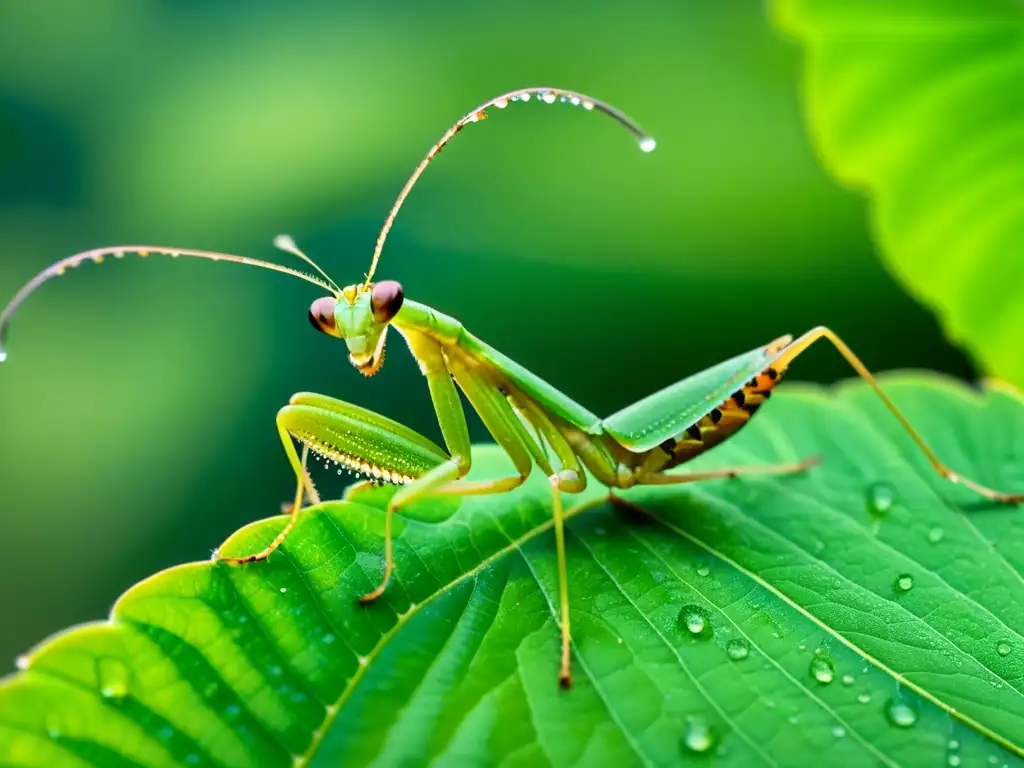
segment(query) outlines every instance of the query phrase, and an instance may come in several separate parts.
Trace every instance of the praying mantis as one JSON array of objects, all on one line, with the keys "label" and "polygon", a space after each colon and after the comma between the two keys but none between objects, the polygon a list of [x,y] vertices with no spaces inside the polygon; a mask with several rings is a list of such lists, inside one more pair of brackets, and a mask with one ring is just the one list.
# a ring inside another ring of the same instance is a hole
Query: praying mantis
[{"label": "praying mantis", "polygon": [[[238,263],[287,274],[319,287],[328,294],[311,302],[308,318],[316,330],[346,342],[350,364],[368,377],[381,369],[389,329],[403,336],[424,377],[446,448],[397,422],[356,405],[316,393],[296,393],[277,415],[275,423],[298,484],[284,527],[264,550],[242,557],[217,557],[237,565],[266,559],[288,538],[307,499],[320,501],[305,467],[310,453],[376,481],[399,486],[385,508],[383,572],[379,585],[358,602],[369,603],[383,595],[394,572],[393,517],[404,508],[430,496],[461,496],[506,493],[524,482],[536,466],[547,478],[551,494],[559,588],[560,661],[558,679],[563,688],[571,685],[571,634],[562,494],[583,492],[590,476],[612,490],[635,486],[680,484],[752,474],[788,474],[810,469],[817,459],[767,466],[728,467],[684,474],[668,472],[736,434],[757,412],[794,359],[820,338],[830,342],[874,391],[940,475],[994,501],[1012,503],[1024,500],[1024,493],[1009,494],[986,487],[947,468],[898,409],[854,352],[830,328],[819,326],[795,339],[789,334],[684,379],[602,419],[468,331],[457,319],[404,297],[403,287],[393,280],[373,281],[387,235],[410,191],[430,163],[463,128],[516,101],[564,102],[609,116],[631,134],[645,153],[655,149],[655,142],[630,117],[609,104],[577,92],[551,87],[530,87],[503,93],[464,115],[430,149],[401,190],[381,229],[365,279],[341,288],[287,236],[278,236],[275,246],[307,263],[315,275],[273,262],[209,251],[136,245],[92,249],[57,262],[26,283],[0,315],[0,361],[6,360],[6,341],[10,320],[24,300],[42,284],[87,261],[100,263],[107,257],[162,255]],[[469,481],[471,442],[459,389],[510,461],[513,470],[505,477]]]}]

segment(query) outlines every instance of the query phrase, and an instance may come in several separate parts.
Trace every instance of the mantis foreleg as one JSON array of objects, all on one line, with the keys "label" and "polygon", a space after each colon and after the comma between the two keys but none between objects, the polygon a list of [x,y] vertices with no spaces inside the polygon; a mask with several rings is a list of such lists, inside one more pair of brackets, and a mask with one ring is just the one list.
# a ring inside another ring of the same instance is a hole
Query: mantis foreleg
[{"label": "mantis foreleg", "polygon": [[279,547],[287,537],[296,524],[304,496],[308,493],[310,498],[317,504],[319,498],[306,469],[309,451],[308,445],[303,445],[301,458],[297,455],[294,443],[283,424],[278,416],[278,429],[290,462],[295,470],[297,478],[297,485],[294,499],[289,512],[289,519],[284,527],[270,544],[258,553],[240,557],[228,557],[222,558],[227,562],[235,564],[241,564],[265,559]]},{"label": "mantis foreleg", "polygon": [[[531,454],[542,455],[508,404],[499,393],[462,366],[451,366],[445,359],[438,344],[424,334],[408,333],[407,338],[426,378],[439,425],[447,443],[451,456],[448,460],[416,479],[393,496],[385,511],[385,554],[384,573],[380,584],[359,601],[364,603],[371,602],[383,595],[394,569],[392,536],[394,513],[403,507],[432,495],[467,495],[501,493],[512,489],[523,483],[531,470]],[[463,408],[451,376],[455,375],[467,397],[495,439],[510,457],[517,475],[487,480],[471,481],[463,479],[471,465],[471,446]]]}]

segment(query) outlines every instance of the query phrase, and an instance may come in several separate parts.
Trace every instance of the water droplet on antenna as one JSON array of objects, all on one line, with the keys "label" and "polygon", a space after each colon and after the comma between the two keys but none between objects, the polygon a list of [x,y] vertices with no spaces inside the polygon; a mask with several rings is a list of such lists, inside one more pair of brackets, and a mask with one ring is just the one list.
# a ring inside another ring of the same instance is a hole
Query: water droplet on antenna
[{"label": "water droplet on antenna", "polygon": [[556,99],[556,95],[552,92],[545,92],[541,97],[545,103],[550,104],[554,103]]},{"label": "water droplet on antenna", "polygon": [[639,144],[641,150],[646,153],[653,151],[656,147],[656,140],[650,136],[646,136],[640,139]]}]

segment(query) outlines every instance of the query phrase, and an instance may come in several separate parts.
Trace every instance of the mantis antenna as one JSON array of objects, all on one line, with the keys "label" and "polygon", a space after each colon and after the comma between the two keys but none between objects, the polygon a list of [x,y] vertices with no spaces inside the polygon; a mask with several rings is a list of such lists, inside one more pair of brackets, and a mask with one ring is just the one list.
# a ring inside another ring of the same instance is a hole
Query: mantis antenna
[{"label": "mantis antenna", "polygon": [[[44,283],[87,261],[102,263],[105,257],[123,258],[127,253],[144,257],[154,254],[175,257],[190,257],[216,261],[224,261],[252,266],[288,274],[320,287],[337,296],[340,292],[329,278],[325,281],[319,278],[282,265],[246,257],[214,252],[188,249],[171,249],[155,246],[138,245],[101,248],[80,253],[58,261],[38,274],[19,291],[0,314],[0,362],[7,360],[6,339],[11,318],[26,298]],[[275,239],[275,245],[302,258],[327,277],[313,262],[298,251],[291,239],[286,236]]]},{"label": "mantis antenna", "polygon": [[503,109],[511,102],[521,101],[528,102],[534,94],[543,103],[551,104],[556,101],[567,102],[574,106],[581,106],[588,111],[596,110],[609,116],[626,128],[637,140],[642,152],[652,152],[656,146],[654,138],[644,132],[637,123],[627,115],[611,105],[577,92],[551,87],[531,87],[511,91],[494,98],[466,114],[453,125],[429,151],[413,172],[398,196],[385,221],[377,240],[370,267],[363,285],[364,289],[368,288],[380,257],[384,243],[398,213],[411,190],[428,165],[441,151],[448,142],[468,124],[483,120],[486,116],[486,111],[492,107]]}]

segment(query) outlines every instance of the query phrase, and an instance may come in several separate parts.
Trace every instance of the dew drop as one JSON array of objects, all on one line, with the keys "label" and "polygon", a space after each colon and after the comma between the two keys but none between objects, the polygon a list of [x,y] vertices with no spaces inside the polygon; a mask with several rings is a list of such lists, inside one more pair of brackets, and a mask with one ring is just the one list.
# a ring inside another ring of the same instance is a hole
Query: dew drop
[{"label": "dew drop", "polygon": [[698,576],[704,577],[708,576],[710,572],[709,568],[705,566],[700,566],[696,572]]},{"label": "dew drop", "polygon": [[541,97],[545,103],[550,104],[554,103],[556,100],[556,95],[552,92],[545,92]]},{"label": "dew drop", "polygon": [[851,686],[855,681],[855,677],[851,674],[847,673],[842,676],[841,681],[844,686]]},{"label": "dew drop", "polygon": [[29,668],[30,664],[30,658],[26,655],[19,655],[15,661],[15,665],[16,669],[23,671]]},{"label": "dew drop", "polygon": [[101,659],[98,665],[98,678],[101,696],[105,699],[119,704],[128,694],[131,675],[130,670],[123,662],[117,659]]},{"label": "dew drop", "polygon": [[952,768],[956,768],[961,765],[962,760],[960,756],[956,754],[950,754],[947,759],[947,764]]},{"label": "dew drop", "polygon": [[175,736],[175,730],[172,726],[166,725],[158,730],[156,736],[162,741],[169,741]]},{"label": "dew drop", "polygon": [[862,693],[857,696],[857,701],[862,704],[866,704],[870,702],[871,698],[870,694],[866,693]]},{"label": "dew drop", "polygon": [[890,483],[884,482],[872,483],[868,490],[867,499],[867,506],[869,513],[877,517],[883,517],[887,516],[893,505],[895,498],[895,489]]},{"label": "dew drop", "polygon": [[529,102],[531,99],[531,93],[527,92],[520,95],[520,99],[524,102]]},{"label": "dew drop", "polygon": [[749,645],[745,640],[737,638],[729,641],[726,647],[726,652],[729,658],[735,661],[746,659],[750,651]]},{"label": "dew drop", "polygon": [[838,739],[843,738],[846,734],[846,730],[843,726],[839,725],[835,725],[831,730],[833,736]]},{"label": "dew drop", "polygon": [[811,676],[818,682],[824,685],[830,684],[833,680],[835,675],[834,667],[830,659],[824,656],[815,656],[812,660],[809,669]]},{"label": "dew drop", "polygon": [[914,586],[913,577],[909,574],[902,574],[896,579],[895,585],[898,590],[902,592],[909,592]]},{"label": "dew drop", "polygon": [[914,725],[917,719],[917,714],[909,705],[901,701],[893,699],[889,701],[885,713],[887,718],[893,725],[903,728],[908,728]]},{"label": "dew drop", "polygon": [[709,617],[706,611],[701,607],[694,604],[683,606],[679,614],[679,620],[683,627],[694,637],[708,638],[712,635],[712,631]]},{"label": "dew drop", "polygon": [[283,594],[287,592],[287,587],[281,587],[279,591]]},{"label": "dew drop", "polygon": [[954,751],[960,749],[960,742],[955,739],[950,739],[948,742],[948,748]]},{"label": "dew drop", "polygon": [[1000,656],[1004,657],[1010,655],[1012,649],[1010,645],[1006,643],[1000,643],[997,647],[997,652]]},{"label": "dew drop", "polygon": [[327,645],[332,645],[335,641],[335,635],[330,633],[326,633],[322,638],[322,642]]},{"label": "dew drop", "polygon": [[646,136],[640,139],[639,144],[641,151],[648,153],[652,152],[656,147],[656,140],[650,136]]},{"label": "dew drop", "polygon": [[692,716],[687,719],[687,723],[683,735],[683,744],[687,750],[700,754],[707,752],[715,743],[714,734],[704,718],[697,716]]},{"label": "dew drop", "polygon": [[944,532],[942,528],[936,527],[928,531],[927,538],[929,542],[934,544],[940,542],[944,536]]}]

